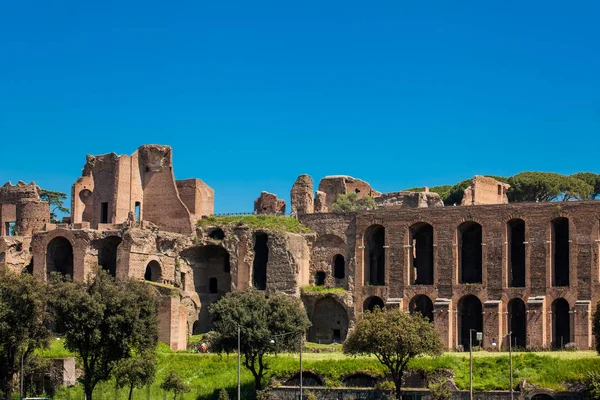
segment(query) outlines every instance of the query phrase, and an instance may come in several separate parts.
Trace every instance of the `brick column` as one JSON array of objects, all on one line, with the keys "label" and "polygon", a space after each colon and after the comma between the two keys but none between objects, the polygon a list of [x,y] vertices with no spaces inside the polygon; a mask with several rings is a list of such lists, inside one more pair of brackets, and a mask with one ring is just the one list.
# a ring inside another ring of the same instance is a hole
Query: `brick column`
[{"label": "brick column", "polygon": [[574,341],[576,343],[580,350],[587,350],[592,348],[592,341],[591,300],[577,300],[573,309],[572,314]]},{"label": "brick column", "polygon": [[446,298],[436,298],[434,305],[434,325],[442,340],[443,345],[448,349],[454,349],[455,343],[453,317],[451,310],[451,300]]},{"label": "brick column", "polygon": [[546,339],[546,331],[545,300],[545,296],[533,296],[528,298],[527,303],[526,332],[527,330],[526,347],[529,348],[541,348],[549,346]]},{"label": "brick column", "polygon": [[[483,341],[482,345],[485,350],[494,350],[499,348],[503,333],[500,310],[501,302],[500,300],[489,300],[484,302],[483,307]],[[495,341],[496,347],[492,346],[493,341]]]}]

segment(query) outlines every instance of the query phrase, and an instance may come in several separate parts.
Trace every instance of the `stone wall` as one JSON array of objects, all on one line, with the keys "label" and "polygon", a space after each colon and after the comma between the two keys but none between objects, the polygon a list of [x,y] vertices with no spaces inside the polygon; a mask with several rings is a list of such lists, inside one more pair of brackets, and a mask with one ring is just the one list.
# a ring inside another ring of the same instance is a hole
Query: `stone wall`
[{"label": "stone wall", "polygon": [[471,185],[466,189],[465,189],[461,205],[473,205],[496,204],[508,204],[507,192],[510,187],[510,185],[489,177],[481,176],[475,176],[472,181]]}]

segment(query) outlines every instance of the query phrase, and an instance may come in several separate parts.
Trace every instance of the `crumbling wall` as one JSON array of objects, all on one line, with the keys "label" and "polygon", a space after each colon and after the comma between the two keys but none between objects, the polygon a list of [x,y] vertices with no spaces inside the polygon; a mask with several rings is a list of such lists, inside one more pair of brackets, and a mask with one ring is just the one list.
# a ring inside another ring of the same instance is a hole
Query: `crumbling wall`
[{"label": "crumbling wall", "polygon": [[348,176],[341,175],[339,176],[328,176],[322,179],[319,184],[318,190],[325,193],[325,203],[326,209],[330,208],[337,198],[338,195],[343,194],[356,193],[359,199],[368,196],[375,198],[380,196],[381,193],[371,188],[371,186],[367,182]]},{"label": "crumbling wall", "polygon": [[33,265],[33,261],[31,249],[31,237],[10,237],[6,236],[4,237],[0,237],[0,267],[7,267],[15,272],[20,273],[25,270],[32,271]]},{"label": "crumbling wall", "polygon": [[34,231],[41,231],[49,221],[50,213],[50,206],[48,202],[34,199],[20,199],[16,205],[16,229],[19,236],[31,236]]},{"label": "crumbling wall", "polygon": [[[39,188],[34,182],[27,184],[20,180],[16,185],[12,185],[11,182],[8,182],[0,188],[0,236],[11,236],[11,224],[16,222],[18,226],[17,205],[23,200],[27,200],[40,201]],[[30,228],[25,228],[26,222],[22,222],[22,228],[26,231]],[[39,213],[36,212],[34,216],[39,217]],[[32,212],[32,208],[29,206],[28,211]],[[45,219],[49,219],[49,212]],[[21,235],[17,227],[17,234]],[[35,218],[32,214],[31,218]]]},{"label": "crumbling wall", "polygon": [[314,213],[313,184],[313,180],[309,175],[303,174],[298,177],[293,186],[290,193],[291,207],[291,211],[294,215],[310,213]]},{"label": "crumbling wall", "polygon": [[496,204],[508,204],[507,192],[510,186],[493,178],[482,176],[475,176],[472,181],[471,185],[466,189],[465,189],[461,205],[473,205]]},{"label": "crumbling wall", "polygon": [[187,179],[185,180],[177,180],[176,183],[180,198],[184,203],[192,214],[194,214],[196,219],[199,219],[203,216],[209,216],[214,214],[214,190],[205,183],[199,179]]},{"label": "crumbling wall", "polygon": [[254,210],[255,214],[268,214],[285,215],[286,206],[286,202],[280,199],[274,194],[263,191],[259,197],[254,201]]},{"label": "crumbling wall", "polygon": [[424,188],[424,191],[420,192],[413,192],[405,191],[385,193],[375,199],[376,205],[379,207],[389,207],[398,206],[408,208],[410,208],[444,207],[444,204],[439,194],[431,192],[429,192],[428,188]]}]

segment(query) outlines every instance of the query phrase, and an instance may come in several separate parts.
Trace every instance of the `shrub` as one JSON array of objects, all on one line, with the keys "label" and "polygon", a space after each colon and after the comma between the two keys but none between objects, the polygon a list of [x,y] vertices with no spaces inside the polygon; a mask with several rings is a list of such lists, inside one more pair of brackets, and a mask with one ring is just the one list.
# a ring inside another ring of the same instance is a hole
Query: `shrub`
[{"label": "shrub", "polygon": [[585,391],[587,395],[590,400],[600,400],[600,373],[596,372],[591,372],[590,370],[587,374],[584,380],[585,387],[586,387]]},{"label": "shrub", "polygon": [[218,400],[229,400],[229,395],[226,389],[222,388],[219,392],[218,396]]},{"label": "shrub", "polygon": [[304,399],[307,400],[318,400],[318,398],[314,393],[307,390],[307,391],[304,392]]},{"label": "shrub", "polygon": [[569,342],[571,343],[567,343],[564,347],[564,350],[567,351],[579,351],[579,348],[577,344],[573,342]]},{"label": "shrub", "polygon": [[439,383],[433,384],[429,386],[430,392],[431,400],[450,400],[452,397],[452,392],[448,386],[444,381]]}]

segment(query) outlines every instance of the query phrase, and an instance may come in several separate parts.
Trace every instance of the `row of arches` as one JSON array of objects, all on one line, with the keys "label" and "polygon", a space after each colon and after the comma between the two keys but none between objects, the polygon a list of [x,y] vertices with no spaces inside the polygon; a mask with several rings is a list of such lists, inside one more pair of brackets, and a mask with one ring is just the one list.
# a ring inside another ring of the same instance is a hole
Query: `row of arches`
[{"label": "row of arches", "polygon": [[[479,223],[472,221],[465,221],[457,227],[458,282],[468,284],[483,283],[483,228]],[[435,235],[433,225],[420,221],[409,228],[409,238],[407,246],[410,250],[409,263],[411,285],[434,285],[435,248],[434,239]],[[506,235],[508,282],[508,287],[526,287],[526,225],[523,219],[511,219],[506,226]],[[382,225],[373,225],[366,230],[364,237],[365,248],[364,267],[364,282],[369,285],[385,285],[386,256],[385,229]],[[552,286],[569,286],[570,247],[569,222],[568,218],[558,217],[551,222]]]}]

